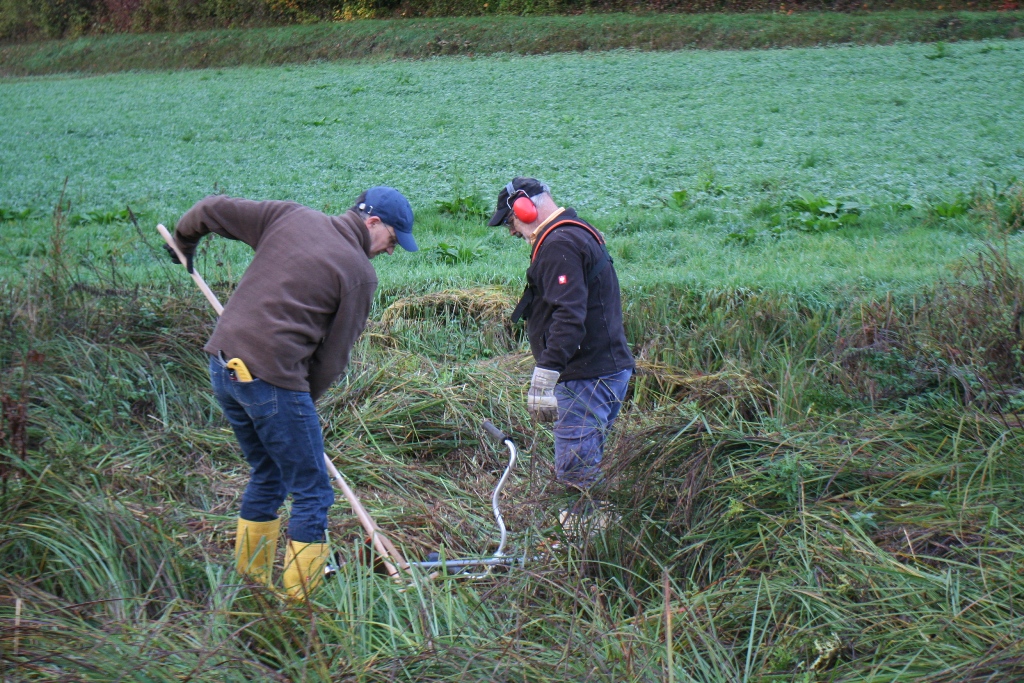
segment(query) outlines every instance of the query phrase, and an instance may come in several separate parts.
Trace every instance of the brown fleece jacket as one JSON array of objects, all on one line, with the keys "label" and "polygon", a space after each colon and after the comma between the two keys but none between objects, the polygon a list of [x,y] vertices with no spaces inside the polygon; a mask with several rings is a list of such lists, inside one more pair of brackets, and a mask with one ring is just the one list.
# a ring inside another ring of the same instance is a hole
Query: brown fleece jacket
[{"label": "brown fleece jacket", "polygon": [[253,376],[281,388],[309,393],[315,401],[346,369],[352,347],[364,328],[378,281],[369,259],[370,237],[362,219],[353,211],[334,217],[295,203],[278,201],[256,201],[212,195],[195,204],[177,223],[174,237],[182,243],[195,242],[209,232],[247,243],[256,253],[230,298],[204,350],[213,356],[222,351],[226,358],[241,357]]}]

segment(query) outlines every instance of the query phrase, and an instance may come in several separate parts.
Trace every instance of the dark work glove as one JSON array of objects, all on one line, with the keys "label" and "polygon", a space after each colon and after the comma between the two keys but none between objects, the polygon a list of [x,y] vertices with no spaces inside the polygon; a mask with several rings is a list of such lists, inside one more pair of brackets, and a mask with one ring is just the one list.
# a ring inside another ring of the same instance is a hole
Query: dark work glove
[{"label": "dark work glove", "polygon": [[[175,242],[182,253],[186,258],[186,269],[189,274],[193,274],[193,260],[197,245],[197,242],[182,242],[175,237]],[[170,246],[165,244],[164,248],[173,262],[177,264],[181,263],[176,253]]]}]

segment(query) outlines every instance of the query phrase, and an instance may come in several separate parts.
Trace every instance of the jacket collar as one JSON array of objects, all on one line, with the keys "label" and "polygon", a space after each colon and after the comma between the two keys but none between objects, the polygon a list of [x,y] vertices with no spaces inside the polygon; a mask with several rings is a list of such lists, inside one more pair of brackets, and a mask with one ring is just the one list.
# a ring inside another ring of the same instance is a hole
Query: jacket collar
[{"label": "jacket collar", "polygon": [[335,217],[335,224],[341,234],[355,243],[362,248],[369,259],[370,254],[371,242],[369,233],[364,221],[358,213],[354,210],[350,210],[345,213]]},{"label": "jacket collar", "polygon": [[538,238],[543,233],[546,228],[556,220],[561,217],[566,213],[566,208],[560,207],[550,215],[540,224],[537,227],[530,236],[529,242],[532,246]]}]

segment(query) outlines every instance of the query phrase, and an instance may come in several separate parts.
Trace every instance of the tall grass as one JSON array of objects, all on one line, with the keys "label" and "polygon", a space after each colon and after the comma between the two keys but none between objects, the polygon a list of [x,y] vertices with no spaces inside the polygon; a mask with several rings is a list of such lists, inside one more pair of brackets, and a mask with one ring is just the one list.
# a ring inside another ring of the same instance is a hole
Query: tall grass
[{"label": "tall grass", "polygon": [[531,362],[520,330],[503,323],[514,296],[505,288],[454,290],[424,282],[425,294],[393,298],[377,309],[347,377],[320,402],[328,450],[383,527],[414,557],[442,547],[447,556],[493,552],[496,540],[486,501],[505,456],[479,438],[479,421],[487,417],[508,428],[523,450],[524,464],[510,481],[504,502],[513,551],[527,555],[526,567],[473,582],[444,577],[397,584],[368,567],[359,529],[341,503],[331,513],[330,536],[343,564],[307,605],[290,604],[231,571],[231,532],[245,473],[235,445],[206,388],[200,347],[212,320],[188,290],[124,282],[120,289],[79,286],[75,268],[47,270],[5,283],[0,312],[0,395],[26,408],[25,453],[13,447],[19,413],[5,410],[0,451],[7,477],[0,507],[0,656],[10,680],[241,681],[245,680],[750,681],[1010,681],[1024,675],[1019,567],[1024,560],[1024,512],[1019,494],[1024,453],[1021,305],[1024,295],[1020,269],[996,243],[911,299],[871,298],[841,307],[792,296],[673,288],[625,291],[628,334],[641,363],[626,408],[610,443],[600,496],[613,502],[619,516],[612,530],[583,541],[564,537],[553,520],[569,495],[551,483],[550,433],[531,424],[522,404]]}]

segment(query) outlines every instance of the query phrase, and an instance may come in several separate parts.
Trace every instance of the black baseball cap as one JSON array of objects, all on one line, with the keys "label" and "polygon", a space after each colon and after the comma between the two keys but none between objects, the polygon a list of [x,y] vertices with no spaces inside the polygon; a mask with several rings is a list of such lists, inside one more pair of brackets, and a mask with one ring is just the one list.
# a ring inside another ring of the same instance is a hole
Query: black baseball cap
[{"label": "black baseball cap", "polygon": [[488,223],[489,226],[497,226],[503,224],[511,211],[511,203],[509,198],[522,191],[530,198],[550,191],[548,186],[535,178],[525,177],[516,177],[499,192],[496,209]]}]

